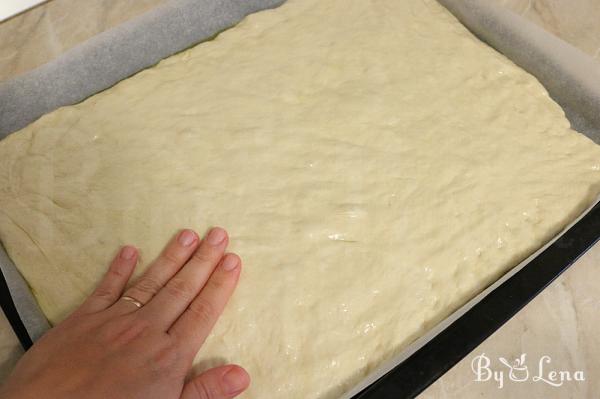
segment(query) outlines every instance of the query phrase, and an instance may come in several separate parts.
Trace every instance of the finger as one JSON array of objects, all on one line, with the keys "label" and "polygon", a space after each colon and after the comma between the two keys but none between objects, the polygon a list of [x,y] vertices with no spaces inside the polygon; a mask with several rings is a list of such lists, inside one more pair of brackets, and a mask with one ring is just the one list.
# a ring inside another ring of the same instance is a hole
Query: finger
[{"label": "finger", "polygon": [[171,328],[168,333],[175,336],[188,356],[194,357],[213,327],[228,301],[237,284],[241,269],[241,262],[238,256],[234,254],[227,254],[211,276],[202,290]]},{"label": "finger", "polygon": [[[184,229],[171,240],[161,253],[150,265],[146,271],[131,287],[127,289],[124,295],[133,298],[143,304],[148,303],[153,296],[175,275],[195,251],[199,243],[198,235],[193,231],[188,229]],[[125,301],[119,301],[114,307],[114,311],[119,314],[123,314],[137,310],[137,307],[133,303]]]},{"label": "finger", "polygon": [[115,303],[121,295],[135,268],[138,255],[137,248],[130,246],[124,246],[113,260],[107,272],[97,287],[91,295],[79,308],[76,313],[94,313],[106,309]]},{"label": "finger", "polygon": [[191,380],[185,385],[180,399],[227,399],[235,397],[247,389],[250,383],[250,378],[247,372],[241,367],[234,365],[230,365],[210,369],[199,375]]},{"label": "finger", "polygon": [[223,229],[216,227],[211,229],[196,251],[187,263],[139,313],[139,317],[145,317],[152,321],[157,327],[166,331],[188,306],[200,291],[221,259],[228,242],[227,232]]}]

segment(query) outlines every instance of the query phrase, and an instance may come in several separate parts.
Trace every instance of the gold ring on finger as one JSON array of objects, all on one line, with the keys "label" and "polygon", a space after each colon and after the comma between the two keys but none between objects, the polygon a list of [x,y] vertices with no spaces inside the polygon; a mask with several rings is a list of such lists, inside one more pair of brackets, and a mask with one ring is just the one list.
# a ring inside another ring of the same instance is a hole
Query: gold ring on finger
[{"label": "gold ring on finger", "polygon": [[122,296],[120,299],[130,302],[136,306],[138,308],[142,308],[143,306],[143,304],[139,301],[132,297],[128,296]]}]

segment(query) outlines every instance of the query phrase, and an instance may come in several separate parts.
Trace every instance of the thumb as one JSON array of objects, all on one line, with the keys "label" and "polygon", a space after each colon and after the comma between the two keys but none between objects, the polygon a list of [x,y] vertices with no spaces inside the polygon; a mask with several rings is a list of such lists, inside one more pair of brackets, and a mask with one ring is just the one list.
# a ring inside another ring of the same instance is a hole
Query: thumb
[{"label": "thumb", "polygon": [[250,385],[250,378],[247,372],[239,366],[233,365],[228,365],[210,369],[195,377],[186,383],[183,389],[180,399],[226,399],[233,398],[245,390]]}]

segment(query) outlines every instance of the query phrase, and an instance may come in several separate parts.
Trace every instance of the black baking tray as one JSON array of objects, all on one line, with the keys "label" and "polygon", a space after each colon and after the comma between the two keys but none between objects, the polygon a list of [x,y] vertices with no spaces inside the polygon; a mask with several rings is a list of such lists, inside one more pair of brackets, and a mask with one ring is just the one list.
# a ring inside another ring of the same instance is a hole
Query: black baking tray
[{"label": "black baking tray", "polygon": [[0,271],[0,305],[19,341],[25,350],[29,349],[32,345],[32,339],[29,335],[25,326],[18,313],[12,298],[5,278],[1,270]]},{"label": "black baking tray", "polygon": [[[598,203],[575,224],[522,268],[479,301],[461,316],[411,355],[369,386],[351,398],[353,399],[388,399],[411,398],[416,396],[468,354],[506,322],[563,272],[600,239],[600,203]],[[0,274],[0,304],[23,347],[27,350],[32,344],[32,340],[19,316],[11,297],[4,277]]]}]

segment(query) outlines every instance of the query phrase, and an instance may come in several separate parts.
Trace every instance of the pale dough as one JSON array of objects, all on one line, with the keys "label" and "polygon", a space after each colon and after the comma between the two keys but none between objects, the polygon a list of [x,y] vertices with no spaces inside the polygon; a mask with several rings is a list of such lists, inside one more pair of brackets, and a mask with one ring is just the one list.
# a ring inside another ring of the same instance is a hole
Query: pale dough
[{"label": "pale dough", "polygon": [[225,226],[231,234],[231,249],[243,257],[244,269],[239,289],[197,358],[198,368],[232,361],[247,367],[254,381],[245,398],[335,398],[549,239],[593,201],[600,191],[600,147],[570,129],[562,111],[536,79],[472,36],[459,22],[433,0],[291,0],[280,8],[255,14],[216,38],[170,58],[77,105],[58,109],[0,143],[0,237],[53,324],[59,321],[89,294],[120,244],[131,243],[141,248],[144,266],[180,227],[191,227],[203,232],[211,225]]}]

